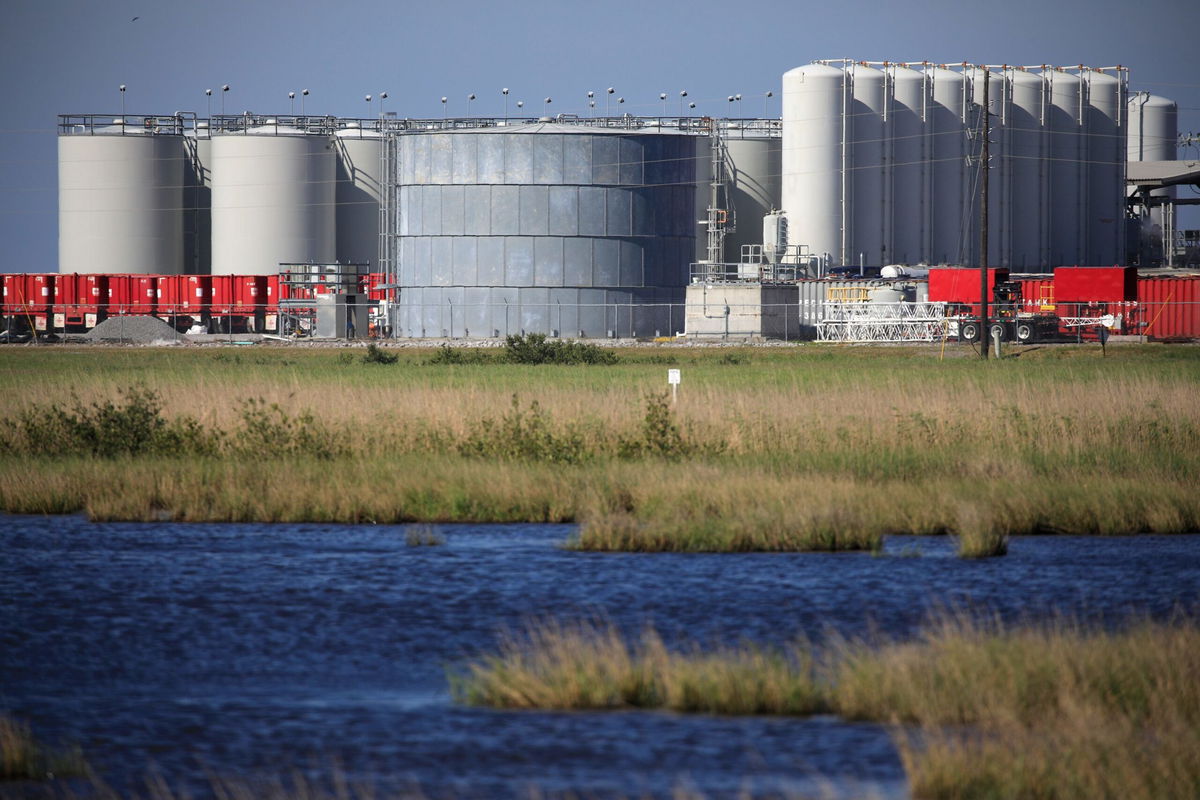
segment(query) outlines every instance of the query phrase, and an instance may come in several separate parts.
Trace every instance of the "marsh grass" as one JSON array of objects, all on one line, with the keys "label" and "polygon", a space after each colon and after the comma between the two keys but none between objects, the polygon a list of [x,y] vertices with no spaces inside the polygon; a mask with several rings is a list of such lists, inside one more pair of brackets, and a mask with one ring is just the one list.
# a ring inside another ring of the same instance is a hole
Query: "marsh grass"
[{"label": "marsh grass", "polygon": [[609,623],[535,621],[517,634],[503,634],[495,654],[476,659],[450,678],[458,702],[505,708],[601,709],[654,708],[708,713],[805,715],[832,712],[848,719],[896,724],[895,737],[915,797],[1195,797],[1200,786],[1200,683],[1193,679],[1200,667],[1200,627],[1192,615],[1165,622],[1135,620],[1112,632],[1063,618],[1040,625],[1011,626],[942,611],[912,642],[830,640],[817,652],[806,641],[776,652],[753,644],[704,651],[694,644],[668,648],[651,628],[631,640]]},{"label": "marsh grass", "polygon": [[452,674],[452,691],[459,701],[473,705],[522,709],[594,709],[659,708],[690,712],[740,714],[818,714],[823,708],[807,649],[778,652],[747,645],[706,654],[697,649],[682,653],[669,650],[656,632],[649,628],[630,644],[612,624],[600,621],[569,623],[544,620],[502,637],[497,654],[468,665],[464,674]]},{"label": "marsh grass", "polygon": [[958,537],[958,555],[963,558],[975,559],[1002,556],[1008,553],[1009,536],[1007,531],[997,519],[997,511],[991,508],[981,508],[977,504],[963,503],[959,505],[956,529]]},{"label": "marsh grass", "polygon": [[[0,352],[10,409],[0,422],[0,510],[42,513],[86,510],[95,517],[144,519],[168,513],[175,519],[463,521],[582,521],[584,547],[650,549],[781,548],[803,540],[838,549],[854,538],[868,547],[886,533],[956,533],[967,529],[958,506],[975,505],[979,529],[1005,534],[1178,532],[1200,530],[1200,408],[1195,402],[1200,356],[1158,348],[1117,348],[1103,363],[1071,349],[1038,351],[1002,365],[936,360],[936,354],[915,348],[813,348],[758,349],[744,364],[726,364],[723,350],[627,350],[614,366],[428,365],[429,350],[397,350],[398,363],[387,369],[340,359],[344,351],[290,349],[279,351],[49,349]],[[661,359],[687,370],[678,405],[667,402]],[[91,459],[119,462],[119,470],[89,463]],[[144,393],[131,406],[130,386]]]},{"label": "marsh grass", "polygon": [[35,739],[28,725],[0,712],[0,781],[41,780],[57,777],[67,777],[85,774],[87,769],[79,752],[75,749],[61,750],[47,749]]}]

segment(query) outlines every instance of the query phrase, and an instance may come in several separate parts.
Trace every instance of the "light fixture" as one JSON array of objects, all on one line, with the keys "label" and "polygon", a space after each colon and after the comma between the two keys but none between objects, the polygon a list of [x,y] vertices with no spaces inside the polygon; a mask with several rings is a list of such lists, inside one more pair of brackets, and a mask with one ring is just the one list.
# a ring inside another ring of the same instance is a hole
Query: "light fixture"
[{"label": "light fixture", "polygon": [[505,109],[504,115],[506,120],[508,116],[508,96],[510,91],[508,87],[505,87],[501,90],[504,97]]},{"label": "light fixture", "polygon": [[294,100],[296,95],[294,91],[289,91],[288,96],[290,103],[290,116],[294,117]]},{"label": "light fixture", "polygon": [[305,99],[309,94],[309,89],[303,89],[301,93],[302,109],[301,117],[305,116]]}]

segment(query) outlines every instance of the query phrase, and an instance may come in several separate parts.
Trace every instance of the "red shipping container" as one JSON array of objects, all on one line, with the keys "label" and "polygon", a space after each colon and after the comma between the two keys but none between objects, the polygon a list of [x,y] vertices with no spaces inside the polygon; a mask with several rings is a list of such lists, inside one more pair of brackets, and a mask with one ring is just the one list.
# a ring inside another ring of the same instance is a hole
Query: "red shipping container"
[{"label": "red shipping container", "polygon": [[1138,282],[1139,300],[1135,317],[1137,323],[1129,332],[1146,335],[1151,339],[1200,339],[1200,276],[1142,278]]},{"label": "red shipping container", "polygon": [[1055,296],[1059,302],[1076,303],[1115,303],[1137,300],[1137,272],[1135,267],[1059,267],[1054,270]]},{"label": "red shipping container", "polygon": [[1049,278],[1022,278],[1017,280],[1021,287],[1021,311],[1027,313],[1053,313],[1056,309],[1054,286],[1054,281]]},{"label": "red shipping container", "polygon": [[109,276],[102,274],[61,274],[57,277],[54,307],[54,328],[61,329],[71,326],[82,326],[90,329],[100,321],[108,303]]},{"label": "red shipping container", "polygon": [[33,274],[19,273],[4,276],[4,314],[20,317],[36,330],[43,331],[47,329],[54,299],[57,274]]},{"label": "red shipping container", "polygon": [[268,293],[267,276],[249,275],[224,275],[211,277],[211,313],[217,316],[232,315],[243,316],[252,315],[263,308],[266,304]]},{"label": "red shipping container", "polygon": [[162,318],[184,316],[198,318],[208,310],[212,295],[212,277],[192,275],[159,275],[157,297],[158,303],[157,314]]},{"label": "red shipping container", "polygon": [[158,276],[141,274],[115,274],[108,276],[108,305],[107,312],[108,316],[121,315],[151,315],[155,312]]},{"label": "red shipping container", "polygon": [[[978,304],[980,300],[980,270],[976,268],[941,267],[931,269],[929,273],[929,298],[931,302],[940,302],[962,304]],[[997,282],[1008,281],[1009,270],[1005,268],[988,269],[988,286],[993,289]]]}]

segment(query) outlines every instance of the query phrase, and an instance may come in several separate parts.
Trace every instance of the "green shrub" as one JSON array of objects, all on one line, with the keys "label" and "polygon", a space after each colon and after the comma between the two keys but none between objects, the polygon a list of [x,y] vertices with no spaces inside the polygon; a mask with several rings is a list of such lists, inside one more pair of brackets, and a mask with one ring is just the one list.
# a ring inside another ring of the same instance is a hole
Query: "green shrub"
[{"label": "green shrub", "polygon": [[88,406],[78,404],[71,411],[56,405],[27,409],[18,415],[12,432],[4,438],[2,445],[5,451],[29,454],[62,455],[86,454],[104,458],[164,454],[191,453],[202,454],[215,452],[220,446],[222,435],[219,431],[206,431],[195,418],[185,416],[169,421],[161,415],[161,401],[155,391],[142,387],[133,387],[122,392],[123,400],[98,402]]},{"label": "green shrub", "polygon": [[398,362],[398,355],[389,353],[381,349],[373,343],[368,345],[367,350],[362,358],[362,362],[368,364],[373,363],[386,365]]},{"label": "green shrub", "polygon": [[619,359],[615,353],[610,350],[595,345],[566,340],[548,340],[545,334],[532,333],[523,336],[511,335],[506,337],[504,347],[504,359],[510,363],[525,364],[586,364],[609,365],[618,363]]},{"label": "green shrub", "polygon": [[[677,460],[698,450],[685,440],[679,426],[675,420],[669,397],[666,393],[646,395],[646,410],[638,437],[630,438],[622,438],[618,445],[618,454],[623,458],[655,457],[671,460]],[[714,448],[719,452],[722,448],[720,442]]]},{"label": "green shrub", "polygon": [[555,432],[547,416],[536,401],[531,402],[528,410],[522,409],[517,395],[513,395],[511,409],[497,421],[486,417],[457,445],[460,456],[553,462],[558,463],[579,463],[594,455],[580,432],[572,429],[562,432]]},{"label": "green shrub", "polygon": [[482,350],[473,348],[453,348],[443,343],[426,363],[433,365],[452,365],[488,363],[494,361],[487,353]]},{"label": "green shrub", "polygon": [[322,459],[329,459],[346,454],[348,449],[343,436],[315,418],[312,414],[307,412],[291,417],[277,404],[254,398],[247,401],[242,411],[242,427],[237,433],[235,448],[248,454],[263,457],[272,455],[293,456],[304,456]]}]

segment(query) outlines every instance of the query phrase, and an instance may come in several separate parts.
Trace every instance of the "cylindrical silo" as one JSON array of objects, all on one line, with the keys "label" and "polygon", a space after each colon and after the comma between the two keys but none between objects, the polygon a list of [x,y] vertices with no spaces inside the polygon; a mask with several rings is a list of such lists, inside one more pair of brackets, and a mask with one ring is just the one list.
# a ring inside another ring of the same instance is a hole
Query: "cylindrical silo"
[{"label": "cylindrical silo", "polygon": [[183,224],[184,148],[177,123],[160,127],[155,118],[132,120],[117,119],[102,125],[89,118],[77,125],[61,129],[58,141],[59,195],[59,271],[65,273],[100,273],[179,274],[183,268]]},{"label": "cylindrical silo", "polygon": [[983,164],[982,159],[982,133],[984,125],[982,111],[985,73],[988,80],[988,112],[990,116],[988,196],[988,264],[993,267],[1008,266],[1009,216],[1007,174],[1005,169],[1008,108],[1007,84],[1002,72],[977,68],[966,69],[964,75],[967,80],[969,109],[968,124],[976,134],[969,148],[972,159],[968,173],[968,191],[969,225],[965,251],[971,255],[966,260],[973,265],[980,263]]},{"label": "cylindrical silo", "polygon": [[885,75],[881,70],[855,63],[846,70],[851,81],[850,124],[850,163],[849,198],[846,224],[849,231],[847,263],[876,267],[891,263],[892,258],[886,247],[891,219],[885,212],[885,186],[890,183],[885,156]]},{"label": "cylindrical silo", "polygon": [[806,246],[812,256],[824,259],[828,265],[842,264],[845,251],[842,204],[847,194],[847,162],[850,156],[847,139],[847,80],[844,70],[821,64],[810,64],[786,72],[783,76],[782,118],[783,134],[781,162],[782,166],[782,204],[788,220],[789,238],[792,244]]},{"label": "cylindrical silo", "polygon": [[335,155],[330,135],[310,133],[269,122],[236,131],[213,133],[212,141],[212,274],[276,274],[280,263],[332,263],[335,258]]},{"label": "cylindrical silo", "polygon": [[697,138],[691,135],[608,130],[538,123],[531,125],[408,134],[398,138],[397,190],[399,210],[398,262],[401,290],[396,322],[400,336],[487,336],[537,332],[567,336],[652,336],[683,328],[671,304],[681,303],[695,249],[695,163]]},{"label": "cylindrical silo", "polygon": [[183,271],[187,274],[211,274],[211,250],[212,234],[211,229],[212,145],[208,122],[198,122],[194,129],[186,132],[183,140],[185,162],[183,200]]},{"label": "cylindrical silo", "polygon": [[1125,225],[1124,218],[1126,139],[1125,113],[1126,109],[1125,85],[1121,78],[1098,70],[1087,70],[1083,76],[1088,86],[1087,129],[1087,156],[1088,168],[1087,191],[1087,221],[1088,231],[1086,263],[1103,267],[1125,262]]},{"label": "cylindrical silo", "polygon": [[383,142],[378,130],[363,127],[357,122],[352,122],[337,132],[335,138],[337,157],[336,217],[336,259],[342,263],[377,263],[379,259],[379,222],[381,190],[381,155]]},{"label": "cylindrical silo", "polygon": [[1083,123],[1086,106],[1085,86],[1080,78],[1059,68],[1046,72],[1050,87],[1048,149],[1050,159],[1048,197],[1050,236],[1049,260],[1051,266],[1075,265],[1084,262],[1085,214],[1086,197],[1084,191],[1086,156]]},{"label": "cylindrical silo", "polygon": [[[1174,101],[1139,91],[1128,100],[1128,132],[1127,157],[1129,161],[1148,161],[1175,160],[1177,156],[1178,120],[1177,106]],[[1139,249],[1151,262],[1162,259],[1162,230],[1163,214],[1162,207],[1152,207],[1142,221],[1140,234],[1141,238]],[[1151,191],[1150,196],[1161,201],[1176,197],[1174,186]]]},{"label": "cylindrical silo", "polygon": [[925,71],[931,80],[932,105],[926,124],[930,162],[930,243],[929,262],[933,264],[963,264],[969,252],[965,248],[971,229],[969,225],[968,183],[966,166],[967,144],[965,80],[961,74],[944,67],[934,67]]},{"label": "cylindrical silo", "polygon": [[730,182],[728,189],[736,215],[736,231],[728,236],[725,243],[725,261],[739,262],[743,245],[762,245],[762,220],[767,213],[780,208],[781,142],[780,138],[741,138],[729,135],[725,140]]},{"label": "cylindrical silo", "polygon": [[928,260],[929,207],[927,138],[925,123],[931,101],[929,75],[905,66],[892,66],[890,72],[893,89],[890,115],[891,171],[891,188],[889,201],[891,221],[890,260],[896,263],[913,265]]},{"label": "cylindrical silo", "polygon": [[1006,128],[1008,150],[1005,167],[1008,177],[1010,211],[1011,215],[1009,258],[1005,265],[1014,271],[1029,272],[1042,271],[1050,266],[1046,250],[1048,229],[1043,224],[1047,214],[1048,165],[1047,156],[1048,133],[1045,123],[1049,106],[1048,83],[1045,77],[1020,69],[1011,69],[1008,73],[1011,96],[1011,103]]}]

